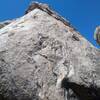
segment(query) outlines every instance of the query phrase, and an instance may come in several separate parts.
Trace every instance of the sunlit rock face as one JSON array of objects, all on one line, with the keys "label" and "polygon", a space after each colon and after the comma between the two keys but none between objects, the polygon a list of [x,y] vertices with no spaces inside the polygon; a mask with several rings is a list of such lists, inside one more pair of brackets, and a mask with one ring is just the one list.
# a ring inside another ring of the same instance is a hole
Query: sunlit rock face
[{"label": "sunlit rock face", "polygon": [[[17,19],[13,22],[0,30],[0,100],[100,100],[100,51],[97,49],[83,37],[66,21],[61,17],[54,13],[54,11],[50,10],[47,8],[42,8],[41,4],[37,3],[36,4],[41,7],[37,9],[37,7],[22,17]],[[50,11],[52,11],[51,15]]]},{"label": "sunlit rock face", "polygon": [[97,27],[96,28],[94,34],[94,38],[99,45],[100,45],[100,26],[99,26]]}]

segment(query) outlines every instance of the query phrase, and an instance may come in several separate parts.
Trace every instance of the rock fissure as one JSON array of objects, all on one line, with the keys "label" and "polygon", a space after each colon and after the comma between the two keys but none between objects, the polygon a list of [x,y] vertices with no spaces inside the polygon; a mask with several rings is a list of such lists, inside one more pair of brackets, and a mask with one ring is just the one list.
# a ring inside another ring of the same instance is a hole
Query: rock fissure
[{"label": "rock fissure", "polygon": [[68,91],[67,98],[66,100],[68,99],[69,100],[72,98],[74,100],[74,99],[77,100],[75,98],[77,97],[78,100],[99,100],[100,98],[100,88],[94,87],[93,85],[89,87],[86,87],[82,85],[79,85],[75,83],[69,81],[68,79],[64,78],[62,81],[62,88],[66,89],[65,90],[65,92],[69,90],[70,89],[72,89],[74,95],[76,95],[76,97],[74,98],[75,97],[71,97],[71,93],[69,92]]}]

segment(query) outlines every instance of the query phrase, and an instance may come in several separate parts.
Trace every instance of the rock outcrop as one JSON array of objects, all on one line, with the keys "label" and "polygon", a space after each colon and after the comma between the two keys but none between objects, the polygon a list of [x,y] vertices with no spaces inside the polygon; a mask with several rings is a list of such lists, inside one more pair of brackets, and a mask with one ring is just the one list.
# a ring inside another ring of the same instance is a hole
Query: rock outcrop
[{"label": "rock outcrop", "polygon": [[14,21],[12,20],[6,20],[8,21],[0,22],[0,29],[4,27]]},{"label": "rock outcrop", "polygon": [[10,24],[6,26],[0,30],[0,100],[100,100],[100,51],[97,49],[75,30],[70,24],[57,14],[53,11],[52,10],[48,10],[48,6],[44,7],[44,3],[43,6],[39,6],[43,4],[35,3],[31,5],[34,5],[32,9],[26,11],[26,15],[16,20]]},{"label": "rock outcrop", "polygon": [[96,28],[94,34],[94,38],[99,45],[100,45],[100,26],[99,26],[97,27]]}]

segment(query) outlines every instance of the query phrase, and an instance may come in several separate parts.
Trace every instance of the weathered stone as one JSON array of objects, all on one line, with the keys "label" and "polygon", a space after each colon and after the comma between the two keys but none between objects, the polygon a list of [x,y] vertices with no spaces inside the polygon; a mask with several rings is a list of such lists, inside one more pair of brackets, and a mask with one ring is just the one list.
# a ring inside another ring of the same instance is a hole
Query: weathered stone
[{"label": "weathered stone", "polygon": [[11,23],[13,20],[6,20],[8,21],[0,22],[0,29]]},{"label": "weathered stone", "polygon": [[36,7],[35,9],[32,9],[32,11],[28,13],[24,16],[16,20],[12,23],[6,26],[0,30],[0,100],[36,100],[100,100],[100,51],[97,49],[83,37],[69,24],[65,25],[65,19],[63,23],[62,18],[57,15],[56,15],[59,19],[56,18],[52,16],[52,15],[56,13],[53,12],[51,16],[48,11],[46,8],[41,9]]}]

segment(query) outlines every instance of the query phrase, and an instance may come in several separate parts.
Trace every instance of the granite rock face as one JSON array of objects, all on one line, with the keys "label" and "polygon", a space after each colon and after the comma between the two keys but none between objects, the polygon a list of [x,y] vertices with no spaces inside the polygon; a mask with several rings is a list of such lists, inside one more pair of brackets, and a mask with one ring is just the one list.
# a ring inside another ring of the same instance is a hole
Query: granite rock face
[{"label": "granite rock face", "polygon": [[[37,7],[23,16],[24,17],[19,18],[10,24],[6,26],[0,30],[0,100],[100,100],[100,51],[97,49],[82,36],[66,21],[61,17],[56,14],[52,11],[52,14],[50,14],[47,8],[42,8],[42,6],[39,8]],[[42,4],[36,3],[39,7]]]},{"label": "granite rock face", "polygon": [[94,39],[96,40],[99,45],[100,45],[100,26],[96,27],[94,34]]}]

